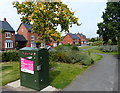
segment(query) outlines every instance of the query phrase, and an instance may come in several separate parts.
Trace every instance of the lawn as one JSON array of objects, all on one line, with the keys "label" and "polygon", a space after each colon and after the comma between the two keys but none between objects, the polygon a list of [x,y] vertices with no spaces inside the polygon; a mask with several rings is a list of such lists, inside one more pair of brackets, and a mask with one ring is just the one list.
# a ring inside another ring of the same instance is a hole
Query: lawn
[{"label": "lawn", "polygon": [[98,49],[99,47],[100,46],[95,46],[95,48],[89,49],[88,50],[84,50],[84,52],[85,52],[98,53],[107,54],[116,55],[119,53],[117,52],[103,52]]},{"label": "lawn", "polygon": [[[88,68],[88,66],[84,66],[79,64],[80,63],[73,64],[69,64],[58,62],[50,62],[50,85],[57,88],[62,89],[64,88],[71,83],[71,81],[75,79],[75,77],[84,71]],[[1,64],[0,67],[1,69],[2,67],[2,76],[0,78],[2,78],[2,84],[3,86],[10,82],[14,81],[18,79],[19,79],[19,62],[4,62],[4,63],[0,63]],[[102,58],[102,56],[93,54],[91,54],[91,56],[94,60],[95,61],[96,61]]]},{"label": "lawn", "polygon": [[[2,77],[2,85],[4,85],[8,83],[16,80],[19,79],[19,62],[3,62],[5,63],[0,63],[1,64],[0,67],[1,69],[2,67],[1,71],[2,69],[1,73],[2,71],[2,76],[0,76],[0,80]],[[1,83],[1,82],[0,81],[0,83]]]},{"label": "lawn", "polygon": [[83,49],[89,48],[94,46],[82,46],[78,48],[82,50]]},{"label": "lawn", "polygon": [[51,70],[50,73],[50,85],[59,89],[61,89],[65,88],[65,86],[69,85],[73,79],[87,68],[87,66],[82,66],[78,64],[69,64],[57,62],[55,62],[54,65],[54,70]]},{"label": "lawn", "polygon": [[[77,64],[69,64],[57,62],[52,62],[50,63],[50,67],[53,67],[54,68],[50,70],[50,85],[51,85],[57,88],[61,88],[59,89],[63,88],[71,82],[75,77],[77,75],[81,72],[84,71],[85,67],[86,69],[86,66],[82,66]],[[0,78],[2,78],[2,84],[2,85],[6,85],[8,83],[16,80],[19,79],[20,75],[19,77],[19,62],[4,62],[6,63],[1,63],[2,69],[2,77],[1,76]]]},{"label": "lawn", "polygon": [[95,63],[99,60],[103,58],[103,56],[94,54],[90,54]]}]

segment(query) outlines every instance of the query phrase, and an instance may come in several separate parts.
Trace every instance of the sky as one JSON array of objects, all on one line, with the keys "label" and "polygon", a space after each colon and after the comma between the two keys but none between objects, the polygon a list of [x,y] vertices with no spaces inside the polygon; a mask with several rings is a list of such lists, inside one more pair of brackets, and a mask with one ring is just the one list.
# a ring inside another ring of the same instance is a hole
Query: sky
[{"label": "sky", "polygon": [[[101,19],[102,14],[106,7],[106,4],[107,0],[62,0],[64,4],[67,4],[68,6],[71,10],[71,11],[75,11],[75,16],[79,18],[79,24],[80,22],[81,26],[74,25],[72,26],[74,27],[70,28],[70,32],[73,33],[83,33],[88,38],[97,37],[98,35],[97,33],[96,35],[97,28],[98,30],[97,25],[97,23],[102,22],[102,17]],[[13,8],[12,1],[14,0],[0,0],[0,20],[3,21],[5,17],[9,23],[13,28],[16,31],[18,28],[21,22],[20,19],[21,16],[17,14],[17,12],[16,8]],[[64,35],[65,35],[65,33],[61,34]],[[22,1],[24,0],[20,0],[18,1]]]}]

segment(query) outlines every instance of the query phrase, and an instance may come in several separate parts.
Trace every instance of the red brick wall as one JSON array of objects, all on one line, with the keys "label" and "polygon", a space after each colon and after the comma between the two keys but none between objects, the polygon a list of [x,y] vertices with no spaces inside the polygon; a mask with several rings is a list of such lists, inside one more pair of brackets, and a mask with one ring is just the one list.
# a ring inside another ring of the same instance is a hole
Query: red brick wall
[{"label": "red brick wall", "polygon": [[[23,35],[26,39],[27,40],[28,40],[25,47],[31,47],[31,42],[34,41],[38,41],[38,34],[37,33],[33,33],[29,32],[28,31],[24,25],[22,23],[18,30],[18,34]],[[31,40],[31,36],[33,35],[35,39],[33,40]],[[22,30],[23,28],[23,32]]]},{"label": "red brick wall", "polygon": [[[28,31],[23,24],[21,24],[17,31],[19,33],[17,34],[23,35],[26,39],[27,40],[28,40],[27,35]],[[22,31],[23,28],[23,33]]]},{"label": "red brick wall", "polygon": [[[15,48],[15,32],[10,32],[10,38],[6,38],[5,33],[4,31],[0,36],[0,39],[2,37],[1,43],[2,43],[1,47],[2,45],[2,49],[6,50],[10,50]],[[13,48],[5,48],[5,40],[12,40],[13,42]],[[0,48],[0,50],[1,50],[1,49]]]},{"label": "red brick wall", "polygon": [[76,41],[74,40],[68,35],[66,35],[63,40],[62,43],[65,44],[69,44],[67,43],[73,44],[73,41]]},{"label": "red brick wall", "polygon": [[84,37],[79,34],[76,35],[81,39],[81,44],[83,44],[83,41],[87,41],[85,37]]},{"label": "red brick wall", "polygon": [[[34,41],[38,41],[38,35],[39,34],[35,33],[28,32],[27,35],[27,39],[28,41],[26,47],[31,47],[31,42]],[[34,40],[31,40],[31,36],[34,36]]]}]

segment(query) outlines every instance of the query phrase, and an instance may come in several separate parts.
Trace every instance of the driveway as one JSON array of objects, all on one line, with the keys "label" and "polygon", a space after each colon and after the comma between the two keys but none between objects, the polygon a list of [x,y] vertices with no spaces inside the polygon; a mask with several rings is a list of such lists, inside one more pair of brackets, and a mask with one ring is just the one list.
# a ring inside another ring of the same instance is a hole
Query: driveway
[{"label": "driveway", "polygon": [[117,69],[117,66],[118,60],[115,55],[100,54],[98,53],[96,54],[103,55],[103,57],[100,61],[93,65],[83,73],[80,75],[76,77],[76,78],[70,85],[63,89],[63,91],[114,91],[117,90],[115,91],[119,90],[117,88],[117,76],[118,78],[117,73],[118,73]]}]

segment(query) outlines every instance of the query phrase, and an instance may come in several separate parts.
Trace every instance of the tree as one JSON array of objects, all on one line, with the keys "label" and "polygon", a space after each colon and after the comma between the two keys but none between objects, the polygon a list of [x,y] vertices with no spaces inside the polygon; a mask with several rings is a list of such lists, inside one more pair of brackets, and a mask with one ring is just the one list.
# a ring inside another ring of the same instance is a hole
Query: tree
[{"label": "tree", "polygon": [[120,12],[119,14],[120,10],[120,1],[118,2],[107,2],[107,8],[106,8],[104,13],[103,11],[102,19],[103,17],[103,22],[99,23],[98,24],[98,28],[100,29],[97,30],[97,34],[99,34],[99,36],[103,36],[102,37],[105,45],[106,42],[107,44],[110,38],[112,42],[112,44],[117,44],[117,43],[119,39],[118,38],[120,37],[119,32],[120,34]]},{"label": "tree", "polygon": [[[41,2],[45,0],[39,1],[40,0],[34,1],[36,0],[31,0],[30,2],[24,1],[26,2],[19,3],[18,1],[14,2],[13,3],[14,7],[17,8],[17,13],[21,15],[22,17],[21,16],[21,21],[24,23],[30,24],[31,22],[32,26],[32,31],[36,33],[40,36],[40,40],[45,40],[51,37],[57,39],[62,35],[60,34],[62,31],[67,32],[69,32],[69,28],[74,24],[81,25],[78,22],[78,18],[74,16],[74,12],[71,12],[69,8],[66,6],[68,5],[66,5],[61,2],[51,2],[54,0],[46,0],[50,2]],[[61,27],[61,31],[59,32],[57,31],[57,27],[59,26]]]}]

